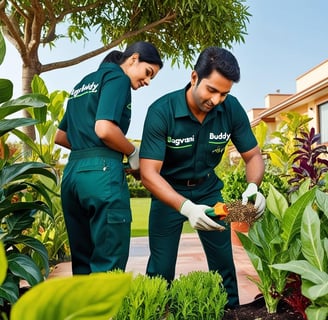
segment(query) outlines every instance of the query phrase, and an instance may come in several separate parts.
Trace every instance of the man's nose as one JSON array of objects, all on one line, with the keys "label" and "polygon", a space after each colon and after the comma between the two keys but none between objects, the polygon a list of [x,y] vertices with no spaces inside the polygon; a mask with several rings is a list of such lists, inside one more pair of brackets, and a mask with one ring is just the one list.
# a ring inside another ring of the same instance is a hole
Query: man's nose
[{"label": "man's nose", "polygon": [[216,93],[218,94],[213,95],[211,99],[211,100],[213,104],[213,105],[217,105],[222,102],[222,101],[224,98],[220,93]]}]

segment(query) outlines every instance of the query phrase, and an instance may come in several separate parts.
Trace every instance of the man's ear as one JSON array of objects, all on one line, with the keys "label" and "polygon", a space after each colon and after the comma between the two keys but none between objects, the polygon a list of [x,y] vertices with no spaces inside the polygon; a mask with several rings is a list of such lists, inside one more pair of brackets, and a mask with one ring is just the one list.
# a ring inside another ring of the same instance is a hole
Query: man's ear
[{"label": "man's ear", "polygon": [[197,85],[198,79],[198,75],[196,71],[194,69],[191,74],[191,86],[193,86]]}]

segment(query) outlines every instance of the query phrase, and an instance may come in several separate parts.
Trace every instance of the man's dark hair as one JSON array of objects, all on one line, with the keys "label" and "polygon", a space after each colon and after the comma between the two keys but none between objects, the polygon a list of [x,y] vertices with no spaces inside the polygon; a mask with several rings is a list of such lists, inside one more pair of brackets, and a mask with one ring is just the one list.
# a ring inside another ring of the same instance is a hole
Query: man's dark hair
[{"label": "man's dark hair", "polygon": [[209,77],[211,73],[215,70],[221,74],[226,78],[234,82],[238,82],[240,79],[240,69],[236,58],[228,50],[218,47],[209,47],[202,51],[198,58],[196,63],[194,69],[197,73],[198,77],[198,83],[204,78]]}]

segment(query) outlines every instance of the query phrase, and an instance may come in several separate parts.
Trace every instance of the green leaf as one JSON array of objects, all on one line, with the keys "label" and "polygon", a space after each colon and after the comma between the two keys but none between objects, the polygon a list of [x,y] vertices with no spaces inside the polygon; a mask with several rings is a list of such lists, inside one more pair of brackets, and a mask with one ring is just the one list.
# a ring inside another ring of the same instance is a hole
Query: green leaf
[{"label": "green leaf", "polygon": [[310,305],[305,311],[306,315],[307,315],[307,319],[316,320],[327,320],[328,316],[328,307],[318,307],[314,305]]},{"label": "green leaf", "polygon": [[6,44],[2,33],[0,29],[0,65],[2,64],[5,57],[6,51]]},{"label": "green leaf", "polygon": [[[5,202],[4,204],[0,203],[0,218],[2,218],[6,216],[6,215],[13,214],[17,215],[20,214],[25,214],[29,216],[33,216],[37,211],[41,211],[46,212],[49,216],[53,218],[53,214],[49,207],[45,205],[42,201],[36,201],[32,202],[20,202],[12,203],[9,208]],[[23,223],[23,221],[20,222]]]},{"label": "green leaf", "polygon": [[33,119],[23,118],[20,118],[16,119],[6,119],[0,120],[0,136],[2,136],[7,133],[18,127],[27,126],[32,125],[37,123],[39,121],[37,121]]},{"label": "green leaf", "polygon": [[57,177],[55,173],[49,170],[53,170],[53,168],[49,165],[43,163],[35,162],[26,162],[22,163],[16,163],[9,166],[4,167],[0,173],[0,187],[3,188],[7,184],[18,179],[22,179],[23,175],[38,174],[45,176],[51,179],[57,183]]},{"label": "green leaf", "polygon": [[308,291],[308,296],[312,297],[311,298],[311,300],[315,300],[321,297],[327,297],[328,295],[328,282],[324,282],[326,283],[315,285],[310,287]]},{"label": "green leaf", "polygon": [[2,119],[6,117],[7,116],[27,107],[40,108],[44,107],[48,102],[49,104],[49,99],[48,97],[41,94],[27,94],[12,100],[8,101],[4,103],[0,106],[0,119]]},{"label": "green leaf", "polygon": [[25,318],[27,310],[29,319],[38,320],[56,320],[60,319],[79,320],[87,320],[108,319],[114,316],[120,308],[123,299],[129,292],[132,279],[132,275],[127,273],[118,274],[102,273],[96,273],[88,275],[76,275],[69,278],[56,278],[50,279],[32,288],[22,296],[12,308],[11,320],[20,320]]},{"label": "green leaf", "polygon": [[[316,192],[316,201],[319,208],[323,211],[327,218],[328,218],[328,195],[320,190],[321,189],[317,189]],[[328,178],[328,175],[327,176]]]},{"label": "green leaf", "polygon": [[320,271],[311,265],[308,261],[304,260],[295,260],[282,264],[275,264],[271,266],[273,267],[280,270],[285,270],[296,273],[300,275],[301,275],[302,279],[305,279],[315,284],[320,284],[327,283],[328,281],[328,274]]},{"label": "green leaf", "polygon": [[283,216],[283,220],[281,225],[282,227],[282,234],[281,236],[285,243],[285,248],[287,248],[294,239],[298,236],[300,232],[301,224],[303,213],[306,207],[313,202],[315,195],[316,188],[311,188],[308,192],[304,194],[294,203],[288,208]]},{"label": "green leaf", "polygon": [[44,81],[40,76],[35,74],[32,80],[31,86],[32,90],[33,93],[37,93],[42,94],[46,96],[48,96],[49,93]]},{"label": "green leaf", "polygon": [[13,92],[13,83],[8,79],[0,79],[0,103],[7,101],[12,98]]},{"label": "green leaf", "polygon": [[45,275],[48,276],[49,272],[48,252],[47,251],[44,245],[38,240],[34,238],[27,236],[21,235],[12,239],[11,238],[11,243],[16,244],[21,244],[35,251],[41,258],[43,267],[44,267],[45,271]]},{"label": "green leaf", "polygon": [[323,246],[321,242],[320,235],[320,220],[318,214],[308,205],[303,215],[301,230],[302,253],[307,261],[315,267],[319,269],[320,271],[324,271],[324,256],[325,254]]},{"label": "green leaf", "polygon": [[288,207],[288,203],[285,197],[280,193],[270,184],[269,189],[269,191],[266,203],[267,207],[272,214],[274,214],[274,216],[281,221],[284,214]]},{"label": "green leaf", "polygon": [[10,269],[11,273],[20,278],[21,279],[25,279],[29,284],[29,285],[33,286],[43,281],[43,278],[39,268],[33,260],[33,259],[25,254],[13,253],[8,256],[8,268]]},{"label": "green leaf", "polygon": [[8,275],[4,283],[0,286],[0,298],[2,298],[12,304],[16,302],[18,300],[19,296],[19,287],[13,279],[13,277],[12,275]]},{"label": "green leaf", "polygon": [[7,270],[8,264],[5,251],[4,248],[3,243],[0,241],[0,276],[0,286],[4,281],[5,279],[7,274]]}]

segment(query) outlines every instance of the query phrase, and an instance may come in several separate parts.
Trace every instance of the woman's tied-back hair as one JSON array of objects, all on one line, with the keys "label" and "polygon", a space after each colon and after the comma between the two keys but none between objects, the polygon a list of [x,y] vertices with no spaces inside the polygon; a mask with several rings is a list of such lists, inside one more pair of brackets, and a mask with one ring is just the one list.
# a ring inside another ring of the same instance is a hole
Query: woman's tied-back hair
[{"label": "woman's tied-back hair", "polygon": [[163,67],[163,63],[157,50],[155,46],[148,42],[140,41],[134,43],[126,48],[127,49],[123,52],[116,50],[110,52],[104,59],[101,63],[108,62],[112,62],[121,65],[127,59],[135,53],[139,53],[139,61],[157,65],[161,68]]},{"label": "woman's tied-back hair", "polygon": [[228,50],[221,48],[212,46],[214,47],[209,47],[202,51],[197,60],[196,64],[194,68],[198,75],[198,83],[204,78],[209,77],[213,70],[215,70],[226,78],[234,82],[238,82],[240,79],[240,70],[239,65],[236,58]]}]

